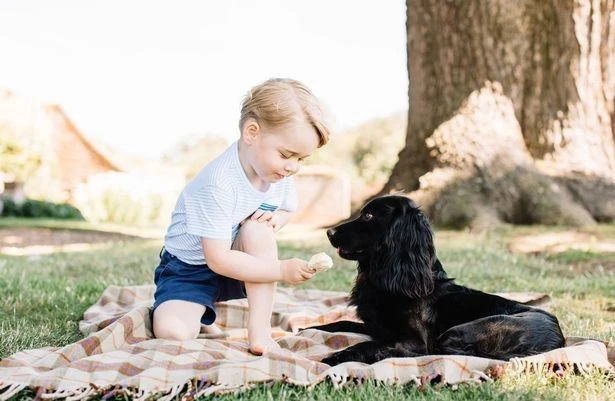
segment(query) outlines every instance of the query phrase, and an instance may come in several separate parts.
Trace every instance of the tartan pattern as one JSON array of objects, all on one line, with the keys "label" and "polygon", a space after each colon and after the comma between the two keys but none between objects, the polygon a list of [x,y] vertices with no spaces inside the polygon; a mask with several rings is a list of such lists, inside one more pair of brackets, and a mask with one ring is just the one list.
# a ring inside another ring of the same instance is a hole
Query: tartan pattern
[{"label": "tartan pattern", "polygon": [[[87,398],[99,394],[124,394],[136,399],[165,395],[168,400],[180,394],[197,396],[251,387],[256,383],[276,381],[312,386],[328,378],[335,384],[374,379],[392,383],[421,383],[437,377],[443,382],[450,384],[491,380],[490,374],[503,369],[513,373],[533,371],[547,374],[557,367],[575,366],[581,373],[595,366],[613,372],[615,346],[594,340],[569,338],[567,347],[531,357],[516,359],[507,362],[476,357],[435,355],[412,358],[392,358],[370,365],[351,362],[332,367],[317,361],[332,352],[365,340],[367,336],[348,333],[328,333],[316,330],[307,330],[297,333],[299,328],[326,323],[340,319],[356,319],[353,308],[347,305],[347,294],[327,291],[278,288],[272,321],[275,337],[282,349],[263,356],[253,356],[248,352],[246,331],[247,311],[246,299],[227,301],[217,304],[218,316],[216,323],[225,333],[225,338],[208,338],[204,333],[196,340],[178,341],[153,339],[150,312],[154,286],[108,287],[97,302],[85,311],[79,328],[87,337],[75,343],[59,348],[45,348],[22,351],[0,361],[0,400],[5,400],[26,387],[36,388],[42,398]],[[524,301],[544,298],[543,294],[507,294]]]}]

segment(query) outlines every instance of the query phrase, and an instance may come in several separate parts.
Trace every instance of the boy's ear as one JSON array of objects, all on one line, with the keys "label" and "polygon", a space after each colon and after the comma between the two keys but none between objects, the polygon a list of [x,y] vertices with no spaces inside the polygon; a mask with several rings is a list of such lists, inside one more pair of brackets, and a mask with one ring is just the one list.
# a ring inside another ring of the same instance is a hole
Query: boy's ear
[{"label": "boy's ear", "polygon": [[251,142],[259,136],[260,130],[260,126],[256,120],[252,119],[248,119],[244,124],[242,131],[242,139],[248,143],[253,143]]}]

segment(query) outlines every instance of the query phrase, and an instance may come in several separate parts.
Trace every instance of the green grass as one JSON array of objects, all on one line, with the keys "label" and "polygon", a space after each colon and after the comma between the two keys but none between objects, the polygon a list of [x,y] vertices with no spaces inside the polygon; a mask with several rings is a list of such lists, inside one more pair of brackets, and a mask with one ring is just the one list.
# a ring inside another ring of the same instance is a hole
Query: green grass
[{"label": "green grass", "polygon": [[[116,249],[111,247],[84,252],[18,257],[0,256],[0,358],[24,349],[64,345],[82,338],[77,326],[85,309],[96,301],[108,285],[151,284],[160,246],[160,240],[137,239],[121,243]],[[462,284],[493,292],[516,291],[536,291],[549,293],[552,298],[551,309],[558,317],[566,335],[590,337],[615,342],[615,274],[613,254],[573,251],[555,255],[527,255],[509,253],[505,242],[518,235],[557,231],[557,228],[526,227],[516,228],[507,227],[487,234],[474,235],[467,232],[437,231],[436,242],[439,257],[449,274]],[[287,400],[375,400],[379,399],[396,400],[608,400],[615,392],[615,381],[597,373],[588,378],[571,375],[557,381],[545,383],[534,377],[503,378],[493,383],[447,387],[390,386],[372,382],[335,389],[327,382],[311,390],[282,384],[259,386],[252,390],[219,398],[234,400],[282,399]],[[335,268],[319,275],[301,287],[346,291],[350,289],[355,275],[354,264],[334,256]],[[336,253],[323,237],[300,241],[281,241],[280,258],[295,256],[307,258],[315,252],[324,251],[332,255]],[[84,222],[25,221],[0,219],[0,226],[38,226],[83,229],[97,228]],[[614,238],[615,224],[592,228],[598,237]],[[25,390],[14,399],[32,399],[35,393]]]}]

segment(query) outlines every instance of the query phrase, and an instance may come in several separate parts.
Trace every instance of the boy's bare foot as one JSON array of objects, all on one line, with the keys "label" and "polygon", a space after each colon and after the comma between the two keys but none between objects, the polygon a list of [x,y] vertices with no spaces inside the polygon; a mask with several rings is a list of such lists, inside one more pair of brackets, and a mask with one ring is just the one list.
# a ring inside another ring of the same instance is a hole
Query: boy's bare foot
[{"label": "boy's bare foot", "polygon": [[281,349],[278,343],[274,341],[271,337],[267,337],[262,339],[250,339],[250,343],[249,350],[252,354],[260,356],[260,355],[264,355],[269,352],[274,350]]}]

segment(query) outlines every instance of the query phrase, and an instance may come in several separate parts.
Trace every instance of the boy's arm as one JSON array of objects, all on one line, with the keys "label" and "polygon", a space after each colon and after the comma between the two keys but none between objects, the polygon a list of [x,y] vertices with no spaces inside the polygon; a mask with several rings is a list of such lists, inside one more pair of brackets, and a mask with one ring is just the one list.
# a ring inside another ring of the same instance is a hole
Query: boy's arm
[{"label": "boy's arm", "polygon": [[267,282],[282,281],[293,284],[298,283],[311,278],[314,272],[309,268],[306,261],[297,258],[284,260],[270,259],[254,256],[241,251],[231,249],[231,241],[225,240],[215,240],[202,238],[203,251],[206,256],[207,264],[213,271],[221,275],[247,282],[257,282],[262,283]]}]

